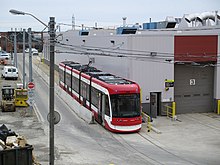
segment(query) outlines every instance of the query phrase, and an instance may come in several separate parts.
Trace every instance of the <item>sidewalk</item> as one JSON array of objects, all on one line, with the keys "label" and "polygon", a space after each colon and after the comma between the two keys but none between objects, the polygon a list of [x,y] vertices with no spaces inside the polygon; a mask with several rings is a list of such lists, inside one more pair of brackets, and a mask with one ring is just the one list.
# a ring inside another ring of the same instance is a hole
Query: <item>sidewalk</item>
[{"label": "sidewalk", "polygon": [[[38,56],[33,56],[32,60],[33,58],[33,66],[34,64],[37,68],[38,69],[42,70],[45,74],[49,76],[50,69],[48,65],[47,65],[42,62],[41,63],[41,58]],[[55,83],[58,84],[59,84],[59,74],[55,69],[54,76],[55,74],[54,80],[55,78]]]}]

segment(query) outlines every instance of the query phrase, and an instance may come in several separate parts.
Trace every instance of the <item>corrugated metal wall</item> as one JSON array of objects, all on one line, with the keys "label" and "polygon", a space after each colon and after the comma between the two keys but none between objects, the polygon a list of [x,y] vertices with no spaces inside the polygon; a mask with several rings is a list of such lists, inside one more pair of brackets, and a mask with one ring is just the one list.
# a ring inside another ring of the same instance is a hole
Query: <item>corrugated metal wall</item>
[{"label": "corrugated metal wall", "polygon": [[174,50],[175,56],[175,61],[180,61],[199,62],[212,62],[210,61],[216,62],[217,60],[217,54],[218,40],[218,36],[216,35],[209,35],[201,36],[203,35],[200,35],[196,36],[175,36],[174,41],[175,46]]}]

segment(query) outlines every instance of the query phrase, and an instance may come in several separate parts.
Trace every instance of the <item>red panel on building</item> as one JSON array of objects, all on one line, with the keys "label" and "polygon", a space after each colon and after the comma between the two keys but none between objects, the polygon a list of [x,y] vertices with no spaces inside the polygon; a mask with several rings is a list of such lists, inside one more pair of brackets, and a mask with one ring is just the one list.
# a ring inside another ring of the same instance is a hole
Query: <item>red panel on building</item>
[{"label": "red panel on building", "polygon": [[175,62],[179,61],[184,62],[216,62],[217,60],[217,54],[218,36],[216,35],[210,35],[206,36],[175,36],[174,41],[174,56]]}]

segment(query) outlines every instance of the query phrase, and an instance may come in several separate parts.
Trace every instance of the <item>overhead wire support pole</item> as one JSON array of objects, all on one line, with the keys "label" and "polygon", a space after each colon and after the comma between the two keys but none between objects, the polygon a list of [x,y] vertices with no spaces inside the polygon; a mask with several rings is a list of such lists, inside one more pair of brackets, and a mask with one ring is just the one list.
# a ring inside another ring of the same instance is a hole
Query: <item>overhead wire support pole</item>
[{"label": "overhead wire support pole", "polygon": [[17,67],[17,41],[16,30],[14,33],[14,66]]},{"label": "overhead wire support pole", "polygon": [[33,82],[32,75],[32,39],[31,28],[28,28],[28,37],[29,51],[29,82]]},{"label": "overhead wire support pole", "polygon": [[49,90],[50,99],[49,103],[50,119],[50,165],[54,165],[54,64],[55,46],[55,19],[54,17],[50,17],[49,27],[50,45],[50,82],[49,80],[50,86]]},{"label": "overhead wire support pole", "polygon": [[23,88],[24,90],[26,85],[25,82],[26,82],[25,79],[26,76],[25,71],[25,29],[23,29]]}]

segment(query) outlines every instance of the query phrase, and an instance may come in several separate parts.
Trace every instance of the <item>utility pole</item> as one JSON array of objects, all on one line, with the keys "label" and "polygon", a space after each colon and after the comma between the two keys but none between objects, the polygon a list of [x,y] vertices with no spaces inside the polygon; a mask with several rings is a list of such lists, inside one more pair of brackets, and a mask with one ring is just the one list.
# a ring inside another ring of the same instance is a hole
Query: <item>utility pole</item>
[{"label": "utility pole", "polygon": [[25,81],[25,76],[26,78],[25,71],[25,29],[23,29],[23,89],[25,89],[25,84],[26,86]]},{"label": "utility pole", "polygon": [[54,165],[54,64],[55,46],[55,17],[50,17],[49,27],[50,43],[50,82],[49,80],[50,85],[49,92],[50,98],[49,103],[50,121],[50,165]]},{"label": "utility pole", "polygon": [[14,33],[14,65],[17,69],[17,41],[16,30]]},{"label": "utility pole", "polygon": [[29,82],[33,82],[32,75],[32,41],[31,28],[28,28],[28,37],[29,51]]}]

